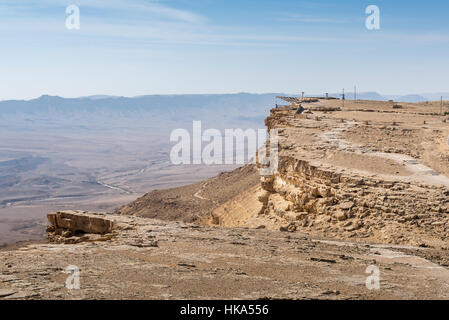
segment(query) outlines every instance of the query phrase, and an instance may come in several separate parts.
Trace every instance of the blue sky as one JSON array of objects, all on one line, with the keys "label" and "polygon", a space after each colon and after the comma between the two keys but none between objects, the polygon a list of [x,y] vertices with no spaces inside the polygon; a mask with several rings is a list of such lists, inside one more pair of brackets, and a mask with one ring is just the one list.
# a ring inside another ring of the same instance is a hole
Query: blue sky
[{"label": "blue sky", "polygon": [[[246,92],[304,92],[316,93],[340,91],[343,87],[350,91],[356,83],[361,91],[376,91],[386,94],[400,94],[449,91],[449,1],[434,0],[418,1],[390,0],[386,1],[326,0],[305,1],[245,0],[177,0],[170,1],[126,0],[0,0],[0,100],[33,98],[45,94],[73,97],[100,94],[132,96],[148,94],[215,93]],[[376,4],[380,9],[381,30],[372,31],[365,29],[365,7]],[[79,6],[81,27],[78,31],[65,28],[66,7],[72,4]]]}]

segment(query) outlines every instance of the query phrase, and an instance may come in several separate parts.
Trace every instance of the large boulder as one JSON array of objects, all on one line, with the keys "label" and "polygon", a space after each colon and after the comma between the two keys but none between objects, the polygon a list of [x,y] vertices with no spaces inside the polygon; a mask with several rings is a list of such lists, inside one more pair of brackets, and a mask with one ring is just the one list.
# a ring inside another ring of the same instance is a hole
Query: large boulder
[{"label": "large boulder", "polygon": [[111,233],[113,229],[114,225],[113,221],[105,218],[100,215],[96,214],[88,213],[81,211],[62,211],[58,212],[51,212],[47,214],[47,218],[51,226],[56,230],[63,229],[75,232],[81,232],[95,234],[102,234]]}]

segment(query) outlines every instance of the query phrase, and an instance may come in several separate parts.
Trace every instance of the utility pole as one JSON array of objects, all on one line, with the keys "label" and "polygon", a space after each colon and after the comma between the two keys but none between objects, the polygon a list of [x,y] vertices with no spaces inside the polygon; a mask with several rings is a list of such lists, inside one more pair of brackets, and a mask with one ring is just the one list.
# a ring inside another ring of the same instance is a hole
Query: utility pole
[{"label": "utility pole", "polygon": [[342,105],[344,108],[345,94],[345,90],[343,87],[342,100]]},{"label": "utility pole", "polygon": [[306,93],[302,92],[302,99],[301,97],[302,101],[304,98],[304,94]]}]

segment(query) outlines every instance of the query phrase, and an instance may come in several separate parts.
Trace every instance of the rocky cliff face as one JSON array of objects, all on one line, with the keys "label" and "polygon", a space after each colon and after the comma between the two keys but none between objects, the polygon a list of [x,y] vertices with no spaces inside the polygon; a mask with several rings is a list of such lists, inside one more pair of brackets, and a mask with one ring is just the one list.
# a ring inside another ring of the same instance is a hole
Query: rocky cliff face
[{"label": "rocky cliff face", "polygon": [[[424,165],[425,161],[408,155],[430,148],[426,144],[439,145],[449,131],[444,121],[438,116],[427,115],[428,120],[421,122],[412,106],[400,112],[393,113],[388,105],[377,103],[375,112],[368,122],[365,117],[375,111],[368,109],[351,109],[351,105],[347,106],[348,110],[335,111],[331,108],[326,109],[326,103],[336,104],[337,102],[326,102],[304,115],[298,116],[293,109],[285,108],[272,110],[266,121],[267,128],[279,130],[279,169],[273,176],[261,177],[260,189],[253,196],[241,197],[230,201],[212,213],[212,221],[223,226],[247,225],[254,227],[262,225],[275,229],[279,228],[285,231],[305,231],[325,237],[344,239],[353,238],[383,243],[396,243],[420,245],[436,245],[445,246],[449,237],[449,177],[433,169],[449,164],[447,160],[448,148],[442,148],[434,155],[438,162],[429,163],[432,167]],[[388,148],[389,152],[380,152],[373,147],[372,140],[386,139],[395,136]],[[357,136],[357,143],[346,138],[354,137],[354,133],[373,128],[379,128],[377,137]],[[412,131],[419,132],[411,142],[409,136],[402,133]],[[254,199],[251,213],[245,208],[252,203],[250,199]],[[258,207],[254,202],[256,198],[261,202]],[[421,123],[426,123],[428,127],[423,128]],[[399,153],[406,150],[406,154]]]},{"label": "rocky cliff face", "polygon": [[399,181],[389,180],[373,179],[362,176],[345,175],[315,167],[306,161],[282,156],[278,173],[269,178],[263,178],[261,184],[266,193],[262,198],[266,204],[261,214],[270,215],[275,215],[287,221],[288,225],[281,228],[291,231],[320,231],[326,236],[341,238],[371,238],[377,242],[408,243],[420,244],[419,236],[427,232],[427,236],[444,244],[448,236],[447,229],[449,225],[449,209],[448,202],[449,190],[443,187],[420,185]]}]

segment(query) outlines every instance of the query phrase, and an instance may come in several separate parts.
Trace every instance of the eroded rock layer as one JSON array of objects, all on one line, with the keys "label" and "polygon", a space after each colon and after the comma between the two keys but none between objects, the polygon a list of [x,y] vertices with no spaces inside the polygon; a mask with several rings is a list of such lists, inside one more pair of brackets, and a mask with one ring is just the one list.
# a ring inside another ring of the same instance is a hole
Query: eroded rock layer
[{"label": "eroded rock layer", "polygon": [[105,214],[95,213],[90,213],[83,211],[60,211],[58,212],[52,212],[47,214],[47,218],[49,222],[49,226],[47,228],[47,238],[50,242],[61,243],[77,243],[85,241],[90,241],[111,240],[114,227],[114,221],[105,217]]},{"label": "eroded rock layer", "polygon": [[[267,129],[277,129],[279,142],[278,169],[273,175],[261,177],[260,189],[245,196],[238,196],[213,212],[211,222],[224,226],[246,225],[252,227],[264,227],[286,231],[303,231],[326,237],[342,239],[352,238],[383,243],[447,246],[449,235],[449,178],[445,169],[449,168],[449,128],[445,117],[431,111],[431,106],[415,104],[404,104],[399,112],[386,102],[347,102],[339,111],[336,107],[342,102],[322,100],[312,104],[304,114],[297,115],[294,108],[289,107],[274,109],[266,120]],[[259,206],[255,205],[256,200],[260,202]],[[247,210],[248,205],[254,209]]]}]

